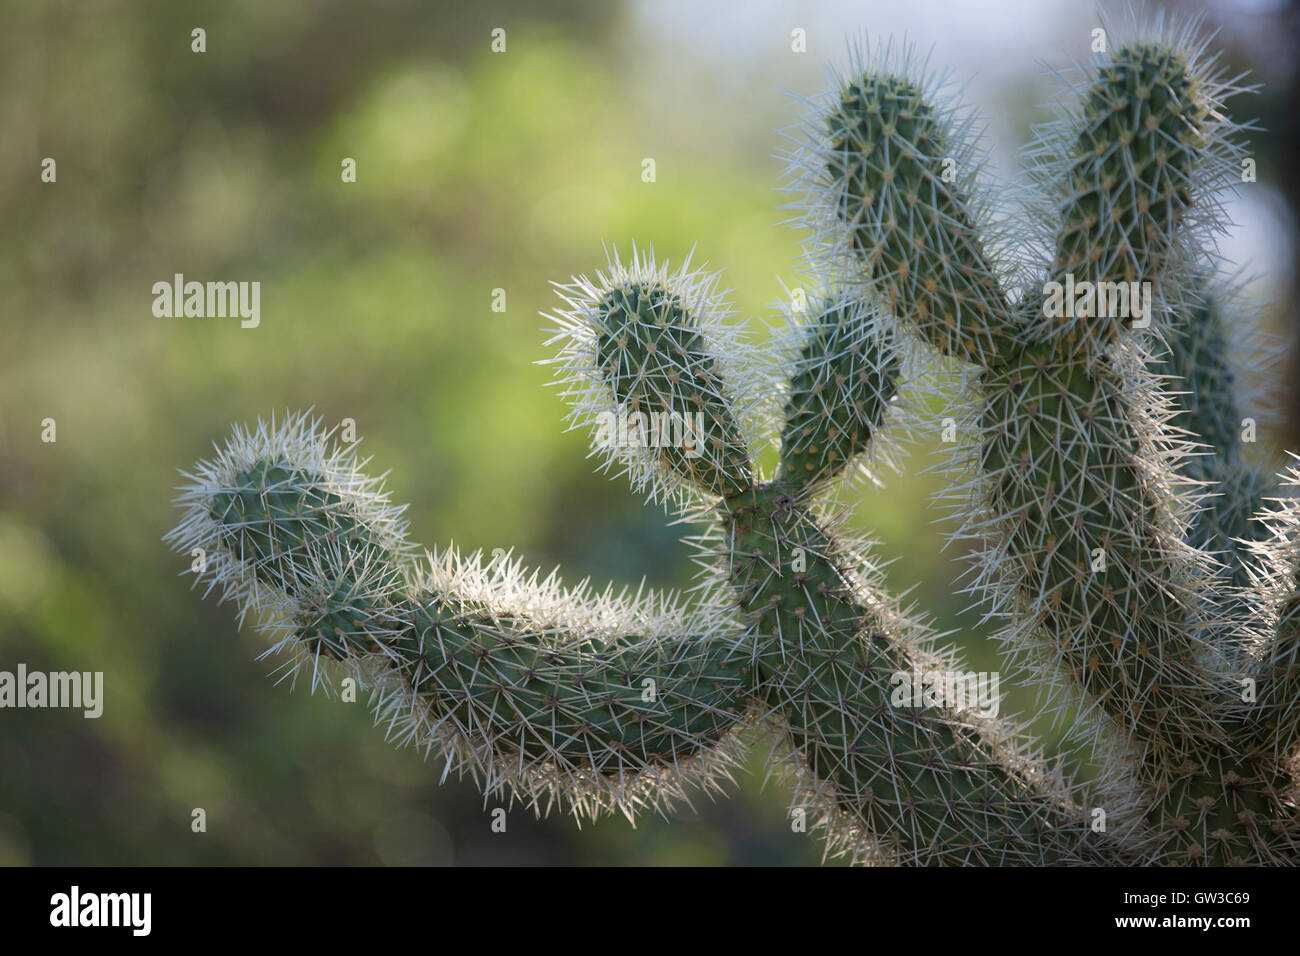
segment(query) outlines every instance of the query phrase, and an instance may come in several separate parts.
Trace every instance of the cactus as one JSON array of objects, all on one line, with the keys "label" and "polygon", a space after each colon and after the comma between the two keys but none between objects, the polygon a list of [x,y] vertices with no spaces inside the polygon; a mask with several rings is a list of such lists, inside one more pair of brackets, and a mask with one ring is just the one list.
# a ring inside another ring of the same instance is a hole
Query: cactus
[{"label": "cactus", "polygon": [[[788,160],[816,294],[764,349],[744,338],[710,274],[661,266],[646,252],[558,286],[552,361],[575,425],[590,428],[594,450],[650,499],[711,529],[692,541],[702,573],[695,599],[572,589],[510,561],[447,551],[417,557],[400,514],[352,451],[309,414],[235,430],[227,444],[188,475],[171,544],[207,555],[198,577],[256,619],[294,673],[343,668],[372,690],[377,719],[394,739],[438,753],[487,792],[584,817],[672,806],[694,787],[722,787],[756,731],[773,740],[771,763],[796,781],[795,805],[816,812],[830,851],[860,862],[923,864],[1288,864],[1300,860],[1295,761],[1300,744],[1299,466],[1277,481],[1247,457],[1239,434],[1244,414],[1257,411],[1237,352],[1254,322],[1239,284],[1221,278],[1213,241],[1242,150],[1224,101],[1245,89],[1226,79],[1190,25],[1176,30],[1157,18],[1086,66],[1026,155],[1033,188],[1025,216],[994,223],[973,118],[895,47],[860,53],[824,100],[814,103]],[[961,659],[888,591],[868,545],[844,533],[839,492],[891,460],[892,439],[918,420],[905,389],[935,364],[961,375],[950,501],[973,548],[970,588],[996,620],[1008,666],[1046,689],[1046,712],[1070,717],[1070,738],[1089,742],[1098,773],[1088,782],[1034,747],[1025,727],[948,692],[908,697],[908,677],[961,674]],[[762,475],[757,456],[767,435],[779,436],[776,471]]]}]

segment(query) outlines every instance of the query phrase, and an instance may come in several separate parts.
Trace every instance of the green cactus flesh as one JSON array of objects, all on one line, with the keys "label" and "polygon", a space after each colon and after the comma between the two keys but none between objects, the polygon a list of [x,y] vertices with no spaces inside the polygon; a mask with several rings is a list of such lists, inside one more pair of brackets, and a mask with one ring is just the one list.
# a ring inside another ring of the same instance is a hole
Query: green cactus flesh
[{"label": "green cactus flesh", "polygon": [[909,648],[878,611],[864,606],[841,563],[845,560],[834,538],[791,496],[789,487],[775,482],[726,501],[730,526],[731,582],[757,633],[760,671],[771,707],[784,719],[793,744],[814,776],[833,785],[833,802],[846,827],[887,850],[887,858],[903,862],[974,864],[1104,862],[1117,848],[1090,844],[1084,812],[1032,774],[1030,760],[1020,768],[1010,759],[1012,734],[1000,726],[940,707],[903,708],[890,701],[896,677],[936,666],[920,648]]}]

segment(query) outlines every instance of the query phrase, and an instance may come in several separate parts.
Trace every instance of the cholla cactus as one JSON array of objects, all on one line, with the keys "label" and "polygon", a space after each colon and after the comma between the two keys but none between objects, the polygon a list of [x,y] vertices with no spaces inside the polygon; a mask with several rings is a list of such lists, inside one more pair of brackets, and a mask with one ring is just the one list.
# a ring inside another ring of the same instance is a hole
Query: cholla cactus
[{"label": "cholla cactus", "polygon": [[[593,448],[651,498],[713,527],[695,542],[703,574],[693,602],[566,589],[509,561],[412,553],[400,515],[347,449],[306,415],[238,430],[214,461],[199,464],[179,499],[186,516],[169,540],[208,555],[202,577],[269,631],[292,671],[342,665],[372,689],[378,718],[393,738],[437,752],[486,791],[584,815],[667,807],[694,786],[721,786],[753,729],[771,737],[773,765],[796,778],[796,805],[817,812],[831,850],[862,861],[939,864],[1294,863],[1300,856],[1294,757],[1300,745],[1300,509],[1286,493],[1300,483],[1298,468],[1279,487],[1245,456],[1238,430],[1253,402],[1227,352],[1250,317],[1238,289],[1216,277],[1217,195],[1232,182],[1240,150],[1223,101],[1236,92],[1192,37],[1156,21],[1086,68],[1028,154],[1037,196],[1013,233],[993,231],[972,121],[903,51],[864,52],[810,117],[791,157],[791,181],[811,233],[813,302],[763,351],[740,338],[711,276],[660,267],[645,253],[560,287],[554,361],[576,425],[593,429]],[[971,585],[1000,620],[1008,660],[1044,686],[1050,711],[1070,714],[1075,736],[1092,741],[1099,779],[1082,786],[987,704],[935,690],[962,662],[887,592],[867,544],[848,539],[834,500],[855,475],[874,476],[909,417],[905,395],[935,362],[963,372],[952,498],[977,549]],[[755,451],[779,434],[779,467],[764,477]]]}]

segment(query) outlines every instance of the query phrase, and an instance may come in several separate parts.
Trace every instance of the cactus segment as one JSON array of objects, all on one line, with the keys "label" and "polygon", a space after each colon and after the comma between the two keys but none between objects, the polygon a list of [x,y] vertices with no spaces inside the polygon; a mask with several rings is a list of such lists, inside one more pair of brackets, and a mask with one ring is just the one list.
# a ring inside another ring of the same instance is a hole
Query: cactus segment
[{"label": "cactus segment", "polygon": [[841,476],[856,458],[868,450],[898,390],[901,363],[889,329],[881,327],[870,308],[850,297],[836,297],[807,324],[796,327],[800,340],[796,357],[788,371],[789,387],[785,406],[778,477],[801,496]]}]

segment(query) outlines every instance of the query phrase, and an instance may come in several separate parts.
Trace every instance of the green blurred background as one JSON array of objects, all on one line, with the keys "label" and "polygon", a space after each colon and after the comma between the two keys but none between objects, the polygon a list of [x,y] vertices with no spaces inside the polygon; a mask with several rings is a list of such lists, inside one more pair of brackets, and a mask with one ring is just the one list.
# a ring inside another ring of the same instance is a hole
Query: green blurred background
[{"label": "green blurred background", "polygon": [[[531,565],[564,567],[565,578],[678,587],[691,581],[689,553],[663,515],[590,467],[583,434],[563,432],[564,405],[547,383],[542,312],[558,304],[547,282],[604,265],[604,244],[651,246],[676,263],[690,251],[720,269],[741,314],[771,321],[800,239],[782,221],[777,134],[799,114],[782,89],[814,94],[849,36],[906,30],[958,74],[981,73],[968,95],[994,117],[998,164],[1025,135],[1047,91],[1033,65],[1086,55],[1092,4],[989,2],[951,13],[945,3],[631,3],[555,0],[452,4],[309,2],[5,2],[0,5],[0,291],[0,669],[104,671],[105,716],[89,721],[72,711],[0,711],[0,862],[7,864],[807,864],[821,860],[819,839],[790,831],[785,787],[763,782],[761,751],[725,801],[702,798],[667,820],[607,818],[593,825],[511,811],[506,835],[490,833],[490,808],[468,782],[437,783],[442,764],[387,745],[362,706],[273,686],[257,633],[237,630],[233,610],[188,589],[187,560],[164,547],[178,474],[228,433],[229,423],[312,405],[327,423],[352,418],[397,501],[408,501],[415,540],[472,549],[515,548]],[[1210,8],[1231,60],[1261,71],[1271,90],[1251,104],[1271,131],[1256,137],[1260,187],[1237,207],[1239,256],[1264,273],[1262,291],[1280,302],[1272,324],[1289,329],[1294,252],[1292,156],[1294,71],[1288,10],[1262,3]],[[929,449],[916,447],[886,492],[862,492],[856,524],[879,537],[894,587],[912,589],[941,627],[954,629],[976,671],[997,669],[987,630],[954,592],[961,568],[928,497],[940,489]],[[189,279],[261,281],[261,327],[245,331],[236,319],[155,319],[151,286],[180,272]],[[57,159],[57,183],[40,182],[41,159]],[[793,28],[808,30],[808,53],[790,51]],[[342,158],[357,160],[357,183],[340,182]],[[507,30],[507,53],[489,52],[494,27]],[[190,52],[193,27],[206,29],[207,53]],[[206,809],[207,833],[190,832],[194,807]],[[57,443],[41,442],[42,419],[57,420]],[[642,158],[656,159],[657,182],[641,182]],[[491,311],[493,289],[506,289],[507,311]],[[1030,706],[1033,694],[1017,691],[1008,709]]]}]

